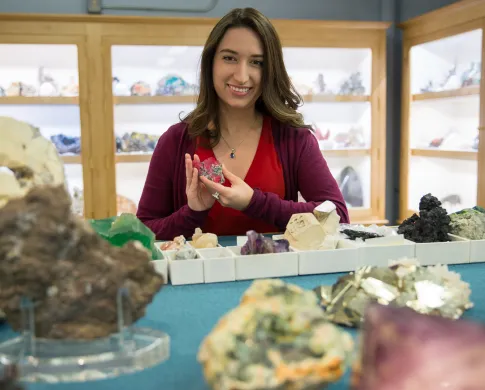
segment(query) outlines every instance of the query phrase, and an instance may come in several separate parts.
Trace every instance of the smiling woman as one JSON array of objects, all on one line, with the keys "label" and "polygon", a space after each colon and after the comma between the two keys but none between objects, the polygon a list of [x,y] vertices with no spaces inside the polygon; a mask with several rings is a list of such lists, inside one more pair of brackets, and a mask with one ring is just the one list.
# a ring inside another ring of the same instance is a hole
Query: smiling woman
[{"label": "smiling woman", "polygon": [[[154,152],[138,209],[137,216],[156,233],[158,239],[171,239],[178,235],[191,236],[196,228],[220,235],[234,235],[245,234],[247,230],[255,230],[261,233],[282,231],[293,214],[310,212],[326,199],[335,203],[342,222],[349,222],[346,206],[337,184],[330,172],[314,136],[298,111],[302,99],[292,85],[284,64],[281,44],[275,28],[265,16],[253,8],[233,9],[218,22],[209,35],[202,54],[200,74],[200,91],[196,108],[179,123],[172,126],[162,135]],[[224,183],[215,183],[201,176],[193,164],[213,157],[223,165]],[[298,203],[299,191],[307,202]]]}]

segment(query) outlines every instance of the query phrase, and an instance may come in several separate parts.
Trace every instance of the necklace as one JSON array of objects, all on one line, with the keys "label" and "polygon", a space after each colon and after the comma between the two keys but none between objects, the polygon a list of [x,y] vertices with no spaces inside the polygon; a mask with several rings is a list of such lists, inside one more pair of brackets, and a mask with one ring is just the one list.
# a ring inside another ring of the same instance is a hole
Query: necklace
[{"label": "necklace", "polygon": [[[236,148],[238,148],[244,142],[245,138],[243,138],[237,146],[238,147],[235,148],[231,147],[222,134],[221,132],[221,137],[226,144],[227,146],[231,151],[229,156],[231,159],[235,159],[236,157]],[[255,124],[258,118],[256,116]]]},{"label": "necklace", "polygon": [[[235,159],[236,157],[236,153],[235,155],[236,149],[237,148],[232,148],[222,135],[221,133],[221,137],[231,151],[229,156],[230,156],[231,159]],[[239,147],[244,141],[244,137],[243,140],[236,146]]]}]

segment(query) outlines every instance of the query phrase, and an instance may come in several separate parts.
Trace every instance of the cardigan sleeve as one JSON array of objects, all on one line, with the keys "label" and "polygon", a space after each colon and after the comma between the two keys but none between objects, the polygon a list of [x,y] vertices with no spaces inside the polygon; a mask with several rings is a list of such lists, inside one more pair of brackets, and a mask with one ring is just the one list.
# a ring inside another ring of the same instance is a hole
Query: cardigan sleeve
[{"label": "cardigan sleeve", "polygon": [[184,155],[178,156],[178,149],[176,132],[169,128],[159,139],[151,159],[147,176],[137,211],[137,217],[148,227],[155,233],[157,240],[171,240],[178,235],[191,236],[196,228],[202,225],[208,215],[209,211],[195,211],[189,208],[187,204],[176,210],[173,209],[174,182],[173,177],[176,165],[184,159]]},{"label": "cardigan sleeve", "polygon": [[262,219],[277,226],[281,231],[285,230],[288,222],[293,214],[312,212],[315,207],[327,200],[334,203],[341,218],[341,223],[349,223],[349,217],[347,208],[341,192],[335,179],[332,175],[326,162],[321,152],[316,138],[307,130],[302,130],[298,137],[301,143],[300,153],[294,156],[292,163],[297,165],[297,182],[298,190],[306,201],[305,203],[288,200],[282,200],[278,195],[256,189],[250,202],[244,213],[250,217]]}]

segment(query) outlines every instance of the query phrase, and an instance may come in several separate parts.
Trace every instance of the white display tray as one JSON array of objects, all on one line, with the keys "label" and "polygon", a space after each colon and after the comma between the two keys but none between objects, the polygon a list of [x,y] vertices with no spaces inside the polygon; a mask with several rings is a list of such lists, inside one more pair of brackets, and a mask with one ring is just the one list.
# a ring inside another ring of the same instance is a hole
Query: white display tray
[{"label": "white display tray", "polygon": [[204,275],[203,260],[200,258],[188,260],[173,260],[177,251],[164,251],[163,254],[168,260],[168,264],[169,278],[172,285],[176,285],[195,284],[204,283]]},{"label": "white display tray", "polygon": [[338,242],[337,249],[329,250],[320,250],[298,251],[299,261],[299,275],[320,274],[355,271],[358,266],[359,252],[356,244],[348,240],[342,240]]},{"label": "white display tray", "polygon": [[449,234],[449,236],[452,241],[448,242],[428,243],[415,243],[416,253],[416,258],[421,265],[432,265],[441,264],[445,265],[470,263],[470,240],[456,236],[456,235]]},{"label": "white display tray", "polygon": [[232,247],[227,247],[235,254],[236,276],[236,280],[241,280],[265,278],[280,277],[294,276],[298,275],[299,253],[294,251],[283,253],[252,255],[241,255],[241,246],[234,246]]},{"label": "white display tray", "polygon": [[470,263],[483,262],[485,262],[485,240],[470,240]]},{"label": "white display tray", "polygon": [[363,244],[359,245],[359,256],[358,267],[369,266],[387,267],[392,260],[398,260],[404,258],[414,258],[416,245],[414,242],[405,239],[401,234],[397,236],[391,236],[366,240]]},{"label": "white display tray", "polygon": [[154,267],[155,271],[164,277],[164,280],[167,285],[169,279],[168,272],[168,260],[166,259],[161,259],[159,260],[153,260],[151,261]]}]

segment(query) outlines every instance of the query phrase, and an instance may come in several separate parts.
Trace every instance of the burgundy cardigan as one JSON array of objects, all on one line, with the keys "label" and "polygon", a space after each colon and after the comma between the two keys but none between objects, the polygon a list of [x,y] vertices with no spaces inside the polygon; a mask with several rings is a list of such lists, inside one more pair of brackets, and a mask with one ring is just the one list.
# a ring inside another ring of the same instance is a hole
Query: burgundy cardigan
[{"label": "burgundy cardigan", "polygon": [[[263,192],[256,188],[249,205],[243,212],[250,217],[262,219],[284,231],[291,216],[296,213],[312,212],[315,207],[326,200],[332,201],[336,206],[342,223],[349,223],[347,207],[336,181],[332,175],[320,150],[317,140],[309,130],[292,128],[273,119],[272,126],[275,148],[282,165],[285,184],[285,200],[280,199],[276,194]],[[210,210],[200,212],[191,210],[188,206],[186,196],[185,153],[194,154],[195,146],[187,131],[187,124],[181,122],[170,127],[160,138],[154,151],[138,208],[137,217],[156,234],[157,240],[170,240],[179,235],[191,237],[195,229],[202,226]],[[298,202],[298,191],[302,195],[306,203]]]}]

